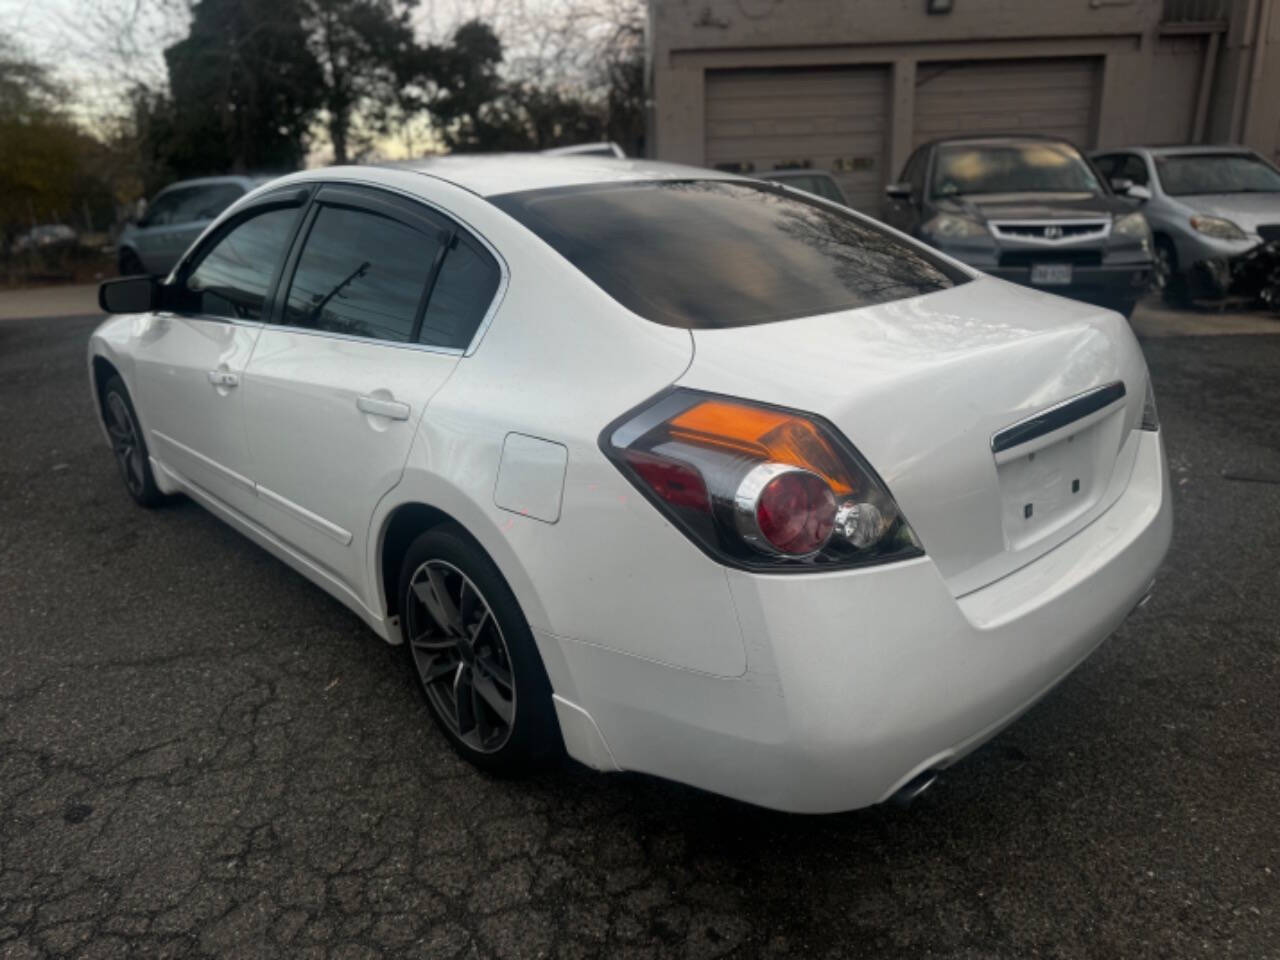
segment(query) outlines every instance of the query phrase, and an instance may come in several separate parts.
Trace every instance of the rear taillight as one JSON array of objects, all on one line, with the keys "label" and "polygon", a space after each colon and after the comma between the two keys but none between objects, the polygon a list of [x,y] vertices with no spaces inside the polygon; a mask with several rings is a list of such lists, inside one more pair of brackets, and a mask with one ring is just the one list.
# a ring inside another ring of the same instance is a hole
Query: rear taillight
[{"label": "rear taillight", "polygon": [[678,388],[647,403],[608,427],[600,439],[603,451],[647,498],[713,557],[734,566],[775,571],[843,567],[920,556],[921,546],[886,488],[854,448],[834,427],[819,417],[755,403]]}]

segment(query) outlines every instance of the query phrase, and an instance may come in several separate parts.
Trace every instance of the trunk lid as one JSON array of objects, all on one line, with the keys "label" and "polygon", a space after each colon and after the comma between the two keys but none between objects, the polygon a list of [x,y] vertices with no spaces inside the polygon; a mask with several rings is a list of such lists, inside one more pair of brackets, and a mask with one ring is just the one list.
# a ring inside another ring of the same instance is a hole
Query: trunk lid
[{"label": "trunk lid", "polygon": [[1120,315],[983,276],[944,292],[840,313],[731,329],[694,331],[695,356],[680,385],[772,403],[822,415],[837,426],[880,474],[953,592],[958,596],[994,581],[1048,551],[1096,518],[1125,489],[1136,449],[1130,435],[1140,421],[1146,382],[1145,360],[1127,323]]}]

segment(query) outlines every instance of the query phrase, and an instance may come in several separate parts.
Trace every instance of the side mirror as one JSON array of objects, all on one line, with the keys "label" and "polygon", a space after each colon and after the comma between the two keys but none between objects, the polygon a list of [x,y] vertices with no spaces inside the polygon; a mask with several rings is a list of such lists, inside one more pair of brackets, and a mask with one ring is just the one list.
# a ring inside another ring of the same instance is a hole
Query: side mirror
[{"label": "side mirror", "polygon": [[160,284],[157,278],[150,276],[134,276],[104,281],[99,287],[98,301],[101,309],[108,314],[122,314],[146,312],[157,309],[160,303]]},{"label": "side mirror", "polygon": [[885,189],[885,193],[888,198],[892,200],[909,201],[912,197],[913,192],[912,185],[908,182],[898,182],[887,185]]},{"label": "side mirror", "polygon": [[1134,186],[1134,182],[1130,179],[1126,178],[1112,178],[1109,182],[1112,189],[1119,194],[1127,194],[1130,189]]},{"label": "side mirror", "polygon": [[1149,201],[1152,197],[1151,190],[1145,186],[1134,184],[1127,188],[1126,195],[1141,202]]}]

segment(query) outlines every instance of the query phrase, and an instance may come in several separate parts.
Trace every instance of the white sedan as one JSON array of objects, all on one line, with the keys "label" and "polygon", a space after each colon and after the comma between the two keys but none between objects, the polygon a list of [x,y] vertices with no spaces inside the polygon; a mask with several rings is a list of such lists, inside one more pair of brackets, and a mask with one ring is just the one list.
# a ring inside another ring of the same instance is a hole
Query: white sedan
[{"label": "white sedan", "polygon": [[521,156],[445,159],[405,168],[328,168],[281,178],[238,201],[205,231],[168,277],[109,280],[99,298],[111,316],[91,337],[89,362],[95,401],[129,493],[143,506],[187,494],[349,606],[386,642],[405,645],[434,720],[463,757],[504,774],[543,766],[564,752],[597,770],[640,770],[773,808],[821,813],[910,796],[1029,707],[1103,641],[1147,594],[1171,538],[1166,462],[1143,353],[1120,315],[993,280],[846,209],[786,188],[704,170],[633,161]]}]

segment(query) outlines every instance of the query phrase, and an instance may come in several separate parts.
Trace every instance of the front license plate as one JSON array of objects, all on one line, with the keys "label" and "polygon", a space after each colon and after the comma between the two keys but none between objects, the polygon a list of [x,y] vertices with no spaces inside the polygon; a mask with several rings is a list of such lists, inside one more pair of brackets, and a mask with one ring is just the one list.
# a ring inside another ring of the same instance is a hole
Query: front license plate
[{"label": "front license plate", "polygon": [[1030,282],[1036,285],[1052,286],[1069,285],[1072,281],[1072,264],[1034,264],[1031,269]]}]

